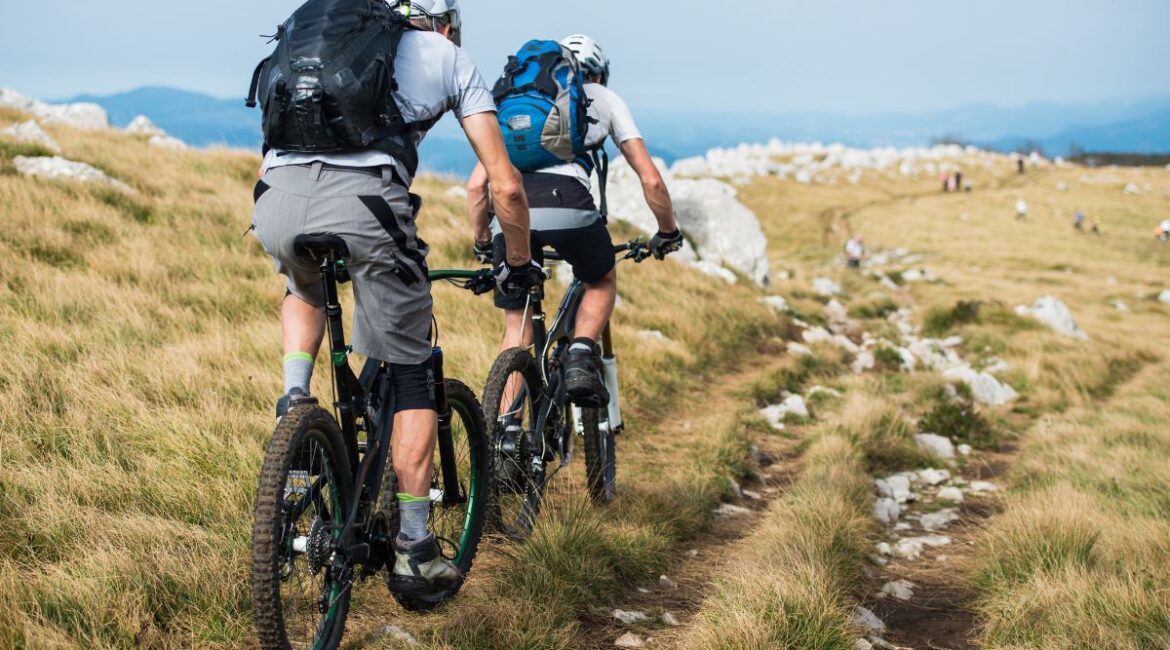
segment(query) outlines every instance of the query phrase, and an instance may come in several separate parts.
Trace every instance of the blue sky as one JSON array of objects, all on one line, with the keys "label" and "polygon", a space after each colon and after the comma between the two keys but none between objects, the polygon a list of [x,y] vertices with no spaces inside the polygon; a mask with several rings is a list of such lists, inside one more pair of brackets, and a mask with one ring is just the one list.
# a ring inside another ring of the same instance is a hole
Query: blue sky
[{"label": "blue sky", "polygon": [[[945,108],[975,102],[1015,105],[1036,101],[1072,102],[1170,93],[1170,0],[974,0],[969,2],[905,0],[743,0],[739,2],[578,0],[462,0],[466,26],[464,45],[490,80],[496,76],[508,52],[530,37],[557,37],[580,30],[602,41],[614,62],[612,86],[638,106],[770,113],[821,111],[860,114]],[[5,0],[0,27],[0,85],[51,99],[86,92],[105,94],[144,85],[169,85],[225,96],[243,96],[253,64],[269,50],[258,34],[267,33],[299,4],[283,0],[205,0],[196,3],[129,0],[32,2]]]}]

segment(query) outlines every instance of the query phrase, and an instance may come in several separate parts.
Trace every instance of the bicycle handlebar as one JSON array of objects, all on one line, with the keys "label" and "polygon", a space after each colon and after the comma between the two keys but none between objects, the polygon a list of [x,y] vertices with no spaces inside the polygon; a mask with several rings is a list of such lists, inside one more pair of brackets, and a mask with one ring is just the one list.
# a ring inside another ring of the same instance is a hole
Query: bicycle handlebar
[{"label": "bicycle handlebar", "polygon": [[[631,259],[638,263],[648,258],[651,254],[648,245],[639,238],[620,244],[614,245],[613,250],[615,255],[625,252],[627,254],[620,259]],[[543,249],[544,260],[561,261],[565,260],[557,252],[551,249]]]},{"label": "bicycle handlebar", "polygon": [[476,270],[455,269],[437,270],[429,271],[428,278],[432,282],[445,280],[456,286],[470,291],[477,296],[490,292],[495,288],[496,284],[492,269],[485,268]]}]

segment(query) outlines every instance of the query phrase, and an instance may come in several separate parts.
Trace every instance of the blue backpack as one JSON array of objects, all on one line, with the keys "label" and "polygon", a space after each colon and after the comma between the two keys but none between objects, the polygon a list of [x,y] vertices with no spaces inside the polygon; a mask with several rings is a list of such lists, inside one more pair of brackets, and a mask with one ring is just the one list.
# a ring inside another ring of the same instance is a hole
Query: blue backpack
[{"label": "blue backpack", "polygon": [[585,142],[590,118],[586,115],[589,102],[584,90],[584,78],[574,54],[555,41],[531,40],[521,47],[516,56],[510,56],[502,76],[496,84],[493,93],[498,111],[498,119],[511,162],[521,171],[530,172],[566,163],[578,162],[591,174],[594,164]]}]

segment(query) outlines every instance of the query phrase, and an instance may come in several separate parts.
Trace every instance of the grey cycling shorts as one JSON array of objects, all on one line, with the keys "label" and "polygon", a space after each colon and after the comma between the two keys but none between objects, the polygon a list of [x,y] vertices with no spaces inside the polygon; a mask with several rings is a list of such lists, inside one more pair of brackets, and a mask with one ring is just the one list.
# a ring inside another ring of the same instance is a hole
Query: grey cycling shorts
[{"label": "grey cycling shorts", "polygon": [[293,251],[293,240],[299,234],[334,233],[346,241],[351,256],[345,260],[351,276],[356,305],[353,321],[352,343],[354,350],[369,357],[390,363],[414,365],[428,360],[433,352],[431,340],[432,302],[425,258],[430,250],[417,235],[416,220],[419,200],[394,178],[388,168],[338,168],[318,164],[272,167],[256,185],[253,223],[258,240],[275,261],[276,271],[288,277],[287,291],[313,305],[323,307],[324,297],[319,268],[314,261],[297,257]]}]

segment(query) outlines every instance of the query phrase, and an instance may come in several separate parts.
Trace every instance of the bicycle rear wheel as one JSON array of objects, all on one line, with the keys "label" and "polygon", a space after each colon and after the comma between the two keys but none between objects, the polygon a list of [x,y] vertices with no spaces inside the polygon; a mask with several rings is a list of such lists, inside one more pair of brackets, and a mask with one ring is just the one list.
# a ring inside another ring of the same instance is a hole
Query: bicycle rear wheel
[{"label": "bicycle rear wheel", "polygon": [[495,530],[513,538],[524,538],[531,532],[539,511],[546,480],[543,431],[536,430],[536,419],[544,400],[543,385],[536,361],[524,348],[513,348],[502,353],[494,363],[484,389],[483,408],[490,435],[492,465],[491,498],[489,502],[489,521]]},{"label": "bicycle rear wheel", "polygon": [[[472,390],[460,381],[448,379],[444,382],[450,413],[449,434],[441,429],[440,437],[450,435],[450,457],[443,453],[441,441],[434,452],[430,488],[431,508],[430,529],[438,540],[442,554],[457,566],[464,576],[470,572],[483,531],[488,509],[491,470],[488,438],[481,407]],[[421,600],[391,591],[401,606],[413,611],[430,610],[454,596],[460,590],[457,586],[431,599]],[[388,458],[380,501],[396,512],[397,498],[397,481]],[[397,535],[397,516],[390,516],[395,525],[390,535]],[[450,486],[446,478],[449,474],[451,478]]]},{"label": "bicycle rear wheel", "polygon": [[585,465],[589,495],[595,504],[603,504],[611,502],[616,496],[616,446],[615,436],[608,419],[608,411],[604,408],[580,408],[581,425],[583,429]]},{"label": "bicycle rear wheel", "polygon": [[308,405],[293,408],[280,422],[268,447],[260,476],[254,512],[252,555],[252,596],[258,635],[261,648],[328,650],[340,645],[350,600],[351,568],[334,564],[334,550],[352,502],[350,451],[333,416],[320,408]]}]

